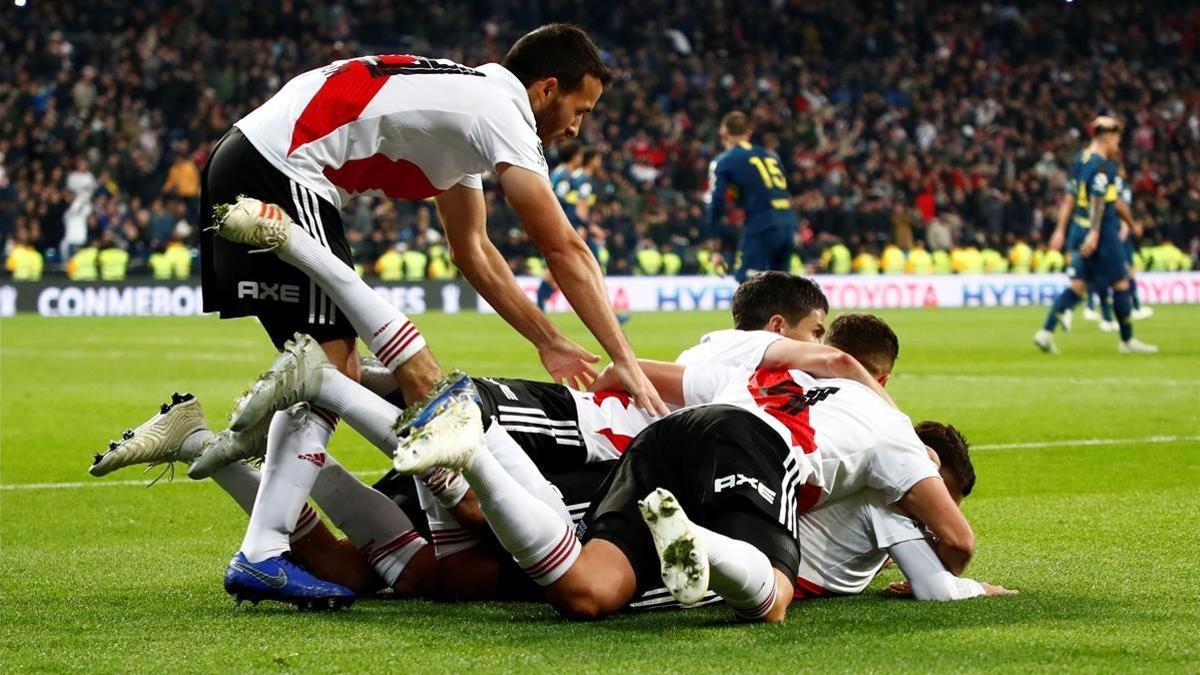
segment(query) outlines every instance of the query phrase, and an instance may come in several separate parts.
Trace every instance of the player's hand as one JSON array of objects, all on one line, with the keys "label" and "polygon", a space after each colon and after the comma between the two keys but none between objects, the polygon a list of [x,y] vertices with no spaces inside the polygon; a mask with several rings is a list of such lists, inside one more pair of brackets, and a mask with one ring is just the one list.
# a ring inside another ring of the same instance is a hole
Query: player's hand
[{"label": "player's hand", "polygon": [[986,596],[1000,596],[1015,595],[1019,593],[1019,591],[1012,589],[1008,589],[1001,586],[989,584],[990,583],[982,582],[978,582],[984,590]]},{"label": "player's hand", "polygon": [[1095,252],[1098,247],[1099,239],[1098,232],[1092,232],[1086,236],[1079,249],[1080,253],[1085,257],[1089,257]]},{"label": "player's hand", "polygon": [[910,581],[904,580],[902,581],[891,582],[886,589],[889,593],[901,597],[912,597],[912,591]]},{"label": "player's hand", "polygon": [[1057,251],[1062,250],[1064,243],[1064,233],[1056,229],[1052,234],[1048,243],[1048,248]]},{"label": "player's hand", "polygon": [[600,356],[592,353],[565,337],[559,336],[550,344],[538,350],[541,361],[555,383],[578,389],[584,390],[596,379],[597,373],[592,364],[600,362]]},{"label": "player's hand", "polygon": [[589,387],[589,391],[593,392],[602,391],[623,391],[624,387],[611,363],[602,370],[597,378],[593,381]]},{"label": "player's hand", "polygon": [[636,406],[651,416],[665,416],[670,412],[655,388],[636,361],[615,362],[610,366],[614,376],[618,379],[622,386],[631,396]]}]

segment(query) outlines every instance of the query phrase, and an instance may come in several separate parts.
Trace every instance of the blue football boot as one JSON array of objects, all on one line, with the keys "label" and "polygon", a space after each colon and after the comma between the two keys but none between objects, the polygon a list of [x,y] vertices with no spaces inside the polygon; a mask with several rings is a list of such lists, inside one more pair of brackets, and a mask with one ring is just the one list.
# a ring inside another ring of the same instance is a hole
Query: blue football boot
[{"label": "blue football boot", "polygon": [[257,563],[250,563],[240,551],[229,563],[224,580],[224,589],[238,601],[248,600],[255,604],[263,600],[274,600],[291,604],[302,610],[335,610],[350,606],[356,598],[355,593],[346,587],[317,578],[293,560],[289,552]]},{"label": "blue football boot", "polygon": [[472,381],[465,374],[455,371],[435,387],[433,392],[422,402],[409,408],[397,421],[394,427],[399,442],[393,458],[395,470],[408,475],[418,475],[433,467],[461,470],[470,464],[476,448],[485,442],[479,394]]}]

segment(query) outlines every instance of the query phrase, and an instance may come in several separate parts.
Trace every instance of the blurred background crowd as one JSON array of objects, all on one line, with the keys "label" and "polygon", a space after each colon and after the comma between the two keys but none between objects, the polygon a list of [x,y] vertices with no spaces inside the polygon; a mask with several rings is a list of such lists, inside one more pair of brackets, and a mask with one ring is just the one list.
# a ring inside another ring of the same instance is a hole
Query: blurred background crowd
[{"label": "blurred background crowd", "polygon": [[[574,21],[589,30],[618,76],[578,139],[599,154],[592,180],[596,200],[580,228],[610,274],[723,273],[722,257],[731,264],[741,222],[736,211],[715,230],[703,224],[708,162],[719,152],[717,126],[723,113],[743,109],[756,125],[754,140],[780,154],[797,214],[795,270],[843,273],[1053,271],[1062,261],[1044,249],[1073,154],[1084,145],[1083,126],[1101,111],[1120,116],[1127,128],[1121,160],[1133,188],[1133,211],[1146,229],[1137,249],[1142,269],[1188,269],[1200,253],[1200,8],[1188,2],[964,3],[769,0],[755,3],[642,0],[632,3],[591,0],[466,0],[450,3],[309,2],[247,3],[228,0],[44,2],[35,1],[22,8],[6,7],[0,30],[0,226],[8,272],[19,277],[64,270],[77,279],[148,273],[160,278],[188,277],[194,257],[202,166],[211,147],[238,118],[267,99],[292,75],[339,58],[372,53],[416,53],[474,64],[498,60],[517,35],[546,21]],[[345,223],[363,273],[411,279],[454,275],[432,205],[360,196],[345,203]],[[491,237],[518,273],[539,273],[542,264],[494,184],[486,185]]]}]

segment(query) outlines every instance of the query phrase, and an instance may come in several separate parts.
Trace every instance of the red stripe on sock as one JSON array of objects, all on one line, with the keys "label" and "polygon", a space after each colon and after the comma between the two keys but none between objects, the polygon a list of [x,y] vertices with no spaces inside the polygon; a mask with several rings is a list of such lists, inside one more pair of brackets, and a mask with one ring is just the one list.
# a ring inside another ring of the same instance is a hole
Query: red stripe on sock
[{"label": "red stripe on sock", "polygon": [[413,330],[417,330],[411,321],[406,321],[387,342],[376,354],[381,361],[386,365],[393,355],[394,348],[399,342],[402,336]]},{"label": "red stripe on sock", "polygon": [[414,541],[420,539],[420,533],[414,529],[401,534],[390,542],[382,546],[368,557],[369,562],[373,564],[385,557],[403,548]]},{"label": "red stripe on sock", "polygon": [[529,567],[523,569],[530,576],[535,579],[544,576],[567,558],[572,550],[575,539],[573,534],[570,530],[566,530],[563,536],[547,556],[540,561]]}]

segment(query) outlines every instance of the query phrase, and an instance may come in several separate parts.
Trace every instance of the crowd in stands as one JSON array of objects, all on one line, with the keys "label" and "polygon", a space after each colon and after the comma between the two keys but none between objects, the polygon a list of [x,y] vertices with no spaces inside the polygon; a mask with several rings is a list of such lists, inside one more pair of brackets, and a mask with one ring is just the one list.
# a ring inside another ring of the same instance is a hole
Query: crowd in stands
[{"label": "crowd in stands", "polygon": [[[1190,3],[1043,2],[961,3],[772,0],[699,6],[683,0],[614,3],[595,0],[468,0],[451,3],[380,3],[363,0],[263,3],[93,0],[87,3],[39,2],[8,10],[0,27],[0,230],[9,272],[26,278],[60,268],[76,278],[113,278],[133,269],[166,279],[192,275],[202,168],[209,150],[235,120],[274,93],[290,76],[338,58],[369,53],[412,52],[475,64],[498,59],[517,35],[545,21],[573,21],[589,29],[618,76],[579,139],[604,157],[594,177],[597,200],[582,231],[610,274],[720,273],[733,262],[740,221],[736,211],[714,232],[703,223],[708,161],[719,151],[716,126],[724,113],[737,108],[751,114],[757,141],[781,155],[799,222],[795,266],[812,272],[1054,270],[1057,264],[1044,247],[1072,155],[1083,145],[1082,127],[1100,111],[1118,115],[1128,127],[1121,160],[1134,189],[1133,212],[1147,229],[1139,245],[1142,268],[1187,269],[1200,255],[1200,12]],[[347,231],[364,273],[402,280],[454,274],[433,206],[360,196],[343,205]],[[491,237],[518,272],[538,274],[541,262],[495,184],[485,183]]]}]

